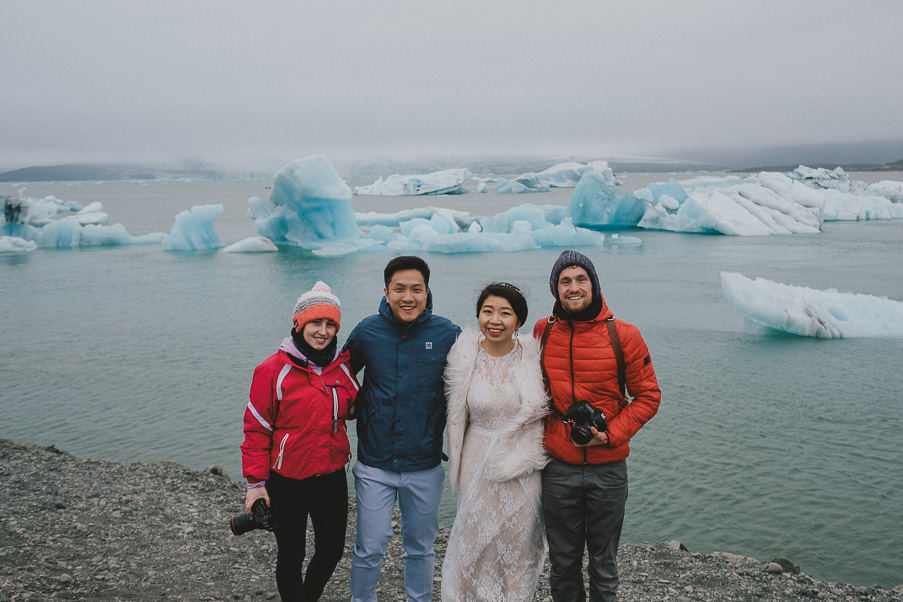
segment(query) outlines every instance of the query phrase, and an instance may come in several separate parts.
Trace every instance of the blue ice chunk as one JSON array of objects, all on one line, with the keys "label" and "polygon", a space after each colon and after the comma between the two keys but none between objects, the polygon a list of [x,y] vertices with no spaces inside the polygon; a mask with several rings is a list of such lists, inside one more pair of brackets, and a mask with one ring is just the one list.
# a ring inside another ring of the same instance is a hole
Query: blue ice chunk
[{"label": "blue ice chunk", "polygon": [[214,230],[214,221],[223,211],[225,207],[221,204],[209,204],[192,207],[190,211],[183,211],[176,215],[170,235],[163,239],[161,244],[164,250],[173,251],[188,251],[214,249],[224,246]]},{"label": "blue ice chunk", "polygon": [[575,225],[598,228],[613,227],[635,227],[643,216],[645,209],[643,201],[633,195],[616,190],[607,184],[604,177],[600,172],[594,170],[585,173],[575,188],[568,207],[568,215],[572,218]]},{"label": "blue ice chunk", "polygon": [[360,239],[361,235],[352,206],[352,193],[323,154],[294,161],[285,166],[276,174],[268,203],[255,199],[249,199],[251,207],[248,213],[254,218],[257,233],[268,238],[278,245],[298,246],[310,249],[317,249],[327,244]]},{"label": "blue ice chunk", "polygon": [[54,248],[77,247],[81,241],[82,226],[77,221],[64,219],[52,222],[43,227],[38,242],[39,246],[46,248]]},{"label": "blue ice chunk", "polygon": [[[688,194],[682,185],[672,177],[667,183],[651,183],[645,187],[651,194],[651,202],[660,202],[661,197],[665,195],[675,200],[680,204],[687,200]],[[634,195],[640,197],[639,190]]]},{"label": "blue ice chunk", "polygon": [[573,224],[571,218],[563,218],[560,224],[533,231],[532,235],[537,244],[543,247],[564,247],[573,246],[600,245],[605,241],[605,234],[582,228],[576,228]]}]

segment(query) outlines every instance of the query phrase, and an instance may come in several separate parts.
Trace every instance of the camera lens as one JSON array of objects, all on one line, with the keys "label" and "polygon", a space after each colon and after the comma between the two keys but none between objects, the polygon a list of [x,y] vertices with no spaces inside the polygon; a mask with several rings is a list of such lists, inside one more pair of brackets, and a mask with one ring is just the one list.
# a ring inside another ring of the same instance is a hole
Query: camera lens
[{"label": "camera lens", "polygon": [[571,437],[574,442],[581,445],[584,445],[590,442],[594,438],[591,432],[588,428],[581,426],[574,426],[571,430]]},{"label": "camera lens", "polygon": [[257,527],[256,526],[253,515],[249,514],[237,514],[239,515],[234,515],[230,521],[230,529],[234,535],[241,535]]}]

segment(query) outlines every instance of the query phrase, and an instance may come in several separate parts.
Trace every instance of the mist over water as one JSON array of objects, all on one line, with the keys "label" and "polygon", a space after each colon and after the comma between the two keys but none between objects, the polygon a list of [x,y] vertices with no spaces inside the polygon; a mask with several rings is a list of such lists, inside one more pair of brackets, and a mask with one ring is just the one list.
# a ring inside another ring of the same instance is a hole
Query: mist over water
[{"label": "mist over water", "polygon": [[[826,224],[820,234],[747,238],[630,231],[644,242],[635,248],[583,247],[598,269],[603,295],[617,317],[637,324],[647,341],[663,392],[660,412],[632,441],[630,488],[624,542],[681,540],[694,552],[728,551],[761,559],[786,556],[817,578],[890,588],[903,582],[903,531],[899,518],[903,510],[903,382],[900,377],[903,339],[814,340],[765,331],[749,326],[722,296],[719,273],[726,270],[796,285],[873,294],[902,300],[903,221]],[[0,309],[2,438],[56,445],[79,456],[128,462],[171,460],[199,470],[220,462],[234,480],[240,479],[241,420],[254,367],[275,349],[288,331],[293,302],[318,279],[326,280],[343,302],[341,343],[358,320],[376,311],[382,292],[382,270],[391,255],[378,253],[319,259],[297,248],[262,254],[168,253],[153,245],[37,251],[23,256],[0,256]],[[170,230],[174,214],[198,204],[223,203],[226,209],[215,225],[224,244],[255,234],[246,213],[248,196],[267,196],[269,181],[173,182],[27,185],[25,195],[104,203],[105,210],[133,234]],[[528,324],[551,313],[548,274],[560,248],[515,253],[458,255],[424,254],[431,267],[434,310],[461,325],[474,325],[476,291],[492,280],[505,279],[525,288],[530,306]],[[487,216],[519,203],[567,203],[571,190],[523,196],[477,195],[419,198],[354,197],[355,210],[389,212],[431,204]],[[443,522],[453,520],[454,500],[445,496]],[[670,175],[656,174],[646,181],[665,181]]]}]

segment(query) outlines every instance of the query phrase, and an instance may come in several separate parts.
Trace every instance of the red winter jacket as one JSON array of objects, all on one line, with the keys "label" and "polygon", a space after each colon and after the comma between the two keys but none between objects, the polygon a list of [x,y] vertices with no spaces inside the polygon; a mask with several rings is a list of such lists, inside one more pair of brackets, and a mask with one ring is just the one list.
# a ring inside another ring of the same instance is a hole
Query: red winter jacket
[{"label": "red winter jacket", "polygon": [[345,421],[351,414],[351,407],[360,385],[347,366],[349,353],[343,352],[319,374],[307,367],[306,360],[288,336],[278,350],[255,369],[244,419],[245,440],[241,446],[243,474],[250,483],[265,481],[272,470],[285,477],[302,479],[339,470],[349,462],[351,456]]},{"label": "red winter jacket", "polygon": [[[626,385],[631,401],[628,405],[619,392],[616,358],[610,341],[606,320],[613,315],[603,300],[602,310],[596,319],[588,321],[555,320],[542,355],[542,363],[548,375],[551,393],[555,407],[563,415],[575,401],[586,400],[606,414],[609,441],[607,445],[582,448],[575,446],[570,436],[570,425],[564,423],[553,413],[546,418],[544,443],[549,455],[570,464],[601,464],[624,460],[629,455],[629,440],[657,412],[661,394],[648,350],[639,330],[633,325],[619,320],[615,322],[626,365]],[[533,336],[541,340],[548,319],[540,319],[534,327]]]}]

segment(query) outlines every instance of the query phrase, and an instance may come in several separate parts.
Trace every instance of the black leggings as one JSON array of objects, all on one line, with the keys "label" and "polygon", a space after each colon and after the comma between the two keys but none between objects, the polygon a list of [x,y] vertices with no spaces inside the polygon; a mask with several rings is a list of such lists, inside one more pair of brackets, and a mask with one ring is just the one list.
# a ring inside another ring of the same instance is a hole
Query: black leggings
[{"label": "black leggings", "polygon": [[[276,582],[283,602],[312,602],[318,600],[342,556],[344,551],[348,511],[348,488],[344,469],[326,475],[311,477],[301,480],[288,478],[271,471],[266,486],[277,523],[275,532],[278,548],[276,568]],[[314,533],[314,553],[310,560],[305,575],[302,568],[306,550],[307,515],[311,517]]]}]

